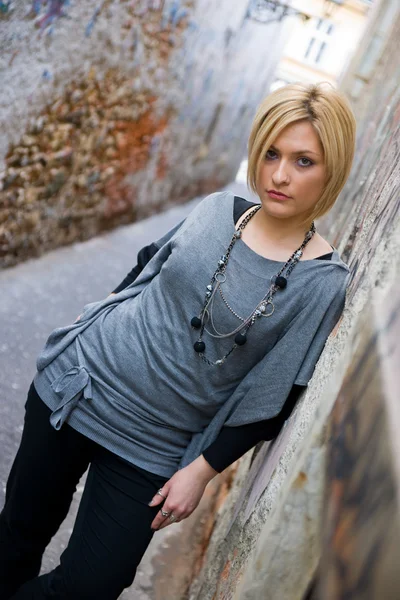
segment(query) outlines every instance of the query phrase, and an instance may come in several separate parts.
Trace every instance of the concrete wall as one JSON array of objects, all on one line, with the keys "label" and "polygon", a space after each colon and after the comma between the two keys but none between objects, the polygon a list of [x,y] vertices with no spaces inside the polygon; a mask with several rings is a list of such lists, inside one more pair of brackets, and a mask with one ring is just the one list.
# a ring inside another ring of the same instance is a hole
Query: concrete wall
[{"label": "concrete wall", "polygon": [[215,190],[232,180],[245,153],[249,126],[259,101],[267,94],[283,40],[281,23],[262,24],[248,18],[248,1],[176,0],[90,0],[79,2],[33,0],[1,4],[0,31],[0,268],[77,239],[86,239],[104,229],[142,217],[167,205]]},{"label": "concrete wall", "polygon": [[[393,357],[399,353],[399,338],[391,334],[389,348],[387,333],[379,344],[385,373],[391,373],[393,380],[383,377],[369,339],[375,340],[382,323],[371,315],[386,313],[386,333],[396,323],[400,302],[398,287],[392,287],[399,277],[400,231],[400,92],[399,85],[400,13],[398,9],[377,70],[364,92],[365,115],[359,124],[356,158],[351,177],[333,211],[317,227],[337,247],[353,272],[346,308],[339,323],[328,340],[307,391],[299,401],[292,416],[275,442],[262,444],[256,449],[250,469],[248,455],[241,461],[230,493],[217,515],[201,573],[191,585],[190,600],[276,600],[303,600],[318,573],[320,595],[312,596],[321,599],[394,597],[400,586],[395,567],[400,539],[399,513],[398,443],[394,434],[398,437],[399,417],[397,402]],[[333,480],[332,469],[341,465],[347,475],[346,486],[353,486],[358,501],[350,501],[339,475]],[[379,398],[375,387],[360,397],[372,377],[371,368],[381,372]],[[351,458],[343,452],[343,462],[338,461],[337,452],[352,448],[354,442],[355,448]],[[353,436],[348,422],[359,424]],[[364,454],[370,458],[371,470],[365,462]],[[338,417],[346,413],[352,416],[341,421]],[[363,417],[356,421],[353,412],[364,415]],[[350,477],[357,470],[360,479]],[[324,560],[318,571],[323,548]],[[334,422],[337,426],[332,434],[330,427]],[[382,436],[386,444],[378,443]]]}]

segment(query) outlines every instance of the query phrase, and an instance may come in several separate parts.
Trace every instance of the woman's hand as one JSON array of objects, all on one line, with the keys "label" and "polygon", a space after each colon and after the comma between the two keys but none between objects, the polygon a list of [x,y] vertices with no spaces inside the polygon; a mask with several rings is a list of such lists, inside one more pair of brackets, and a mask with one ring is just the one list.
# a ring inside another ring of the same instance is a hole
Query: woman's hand
[{"label": "woman's hand", "polygon": [[151,525],[152,529],[157,530],[187,518],[195,509],[198,505],[203,495],[205,488],[209,481],[219,473],[209,465],[201,454],[197,459],[182,469],[177,471],[164,485],[161,489],[161,494],[166,497],[165,502],[163,497],[158,494],[155,495],[149,505],[156,506],[164,502],[161,508],[163,511],[173,515],[176,519],[170,520],[169,516],[164,517],[160,510]]}]

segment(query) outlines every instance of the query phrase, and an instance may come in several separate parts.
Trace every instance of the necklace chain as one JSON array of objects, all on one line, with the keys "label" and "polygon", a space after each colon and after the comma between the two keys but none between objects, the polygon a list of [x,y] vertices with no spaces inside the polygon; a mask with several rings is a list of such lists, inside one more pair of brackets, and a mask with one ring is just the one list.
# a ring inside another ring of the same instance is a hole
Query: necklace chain
[{"label": "necklace chain", "polygon": [[[286,287],[287,279],[302,256],[303,250],[315,233],[315,226],[313,222],[301,245],[289,258],[280,269],[277,274],[271,277],[271,285],[266,294],[247,318],[240,317],[232,308],[227,301],[220,286],[226,279],[225,273],[231,252],[236,242],[241,236],[242,232],[252,217],[262,208],[259,204],[245,217],[236,230],[225,253],[218,262],[217,268],[206,291],[204,303],[199,318],[195,317],[192,320],[192,326],[200,328],[199,338],[193,346],[202,360],[211,366],[220,366],[237,347],[245,343],[247,334],[258,318],[262,316],[271,316],[274,311],[274,305],[272,301],[273,294],[278,290]],[[217,289],[224,303],[233,315],[240,320],[241,324],[232,331],[225,334],[219,333],[214,326],[212,315],[212,306]],[[213,338],[226,338],[236,334],[235,342],[227,353],[217,361],[211,361],[204,353],[205,345],[202,339],[205,330]],[[215,335],[206,328],[206,321],[209,316]],[[272,305],[272,311],[266,315],[265,312],[268,304]],[[286,269],[285,277],[281,276]]]},{"label": "necklace chain", "polygon": [[229,304],[225,297],[221,288],[221,285],[219,285],[219,292],[224,303],[231,313],[237,318],[244,323],[245,319],[237,314]]},{"label": "necklace chain", "polygon": [[[274,311],[274,305],[271,298],[266,297],[270,294],[267,294],[263,299],[257,306],[255,310],[260,309],[260,306],[265,306],[269,303],[272,307],[272,311],[266,314],[262,311],[261,317],[267,317],[271,316]],[[236,317],[244,323],[246,319],[238,315],[234,310],[229,304],[222,290],[221,286],[219,286],[219,292],[224,303],[231,313]]]}]

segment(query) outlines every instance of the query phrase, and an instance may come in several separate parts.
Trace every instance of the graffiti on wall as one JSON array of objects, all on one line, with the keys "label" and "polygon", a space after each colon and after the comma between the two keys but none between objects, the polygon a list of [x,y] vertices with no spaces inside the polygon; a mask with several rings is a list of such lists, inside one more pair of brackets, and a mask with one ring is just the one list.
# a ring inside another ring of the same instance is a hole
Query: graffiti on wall
[{"label": "graffiti on wall", "polygon": [[[176,202],[214,190],[231,180],[241,159],[242,134],[257,101],[257,93],[252,92],[247,114],[239,105],[252,85],[265,89],[257,60],[252,60],[245,76],[235,77],[238,47],[234,58],[226,49],[226,30],[229,25],[232,40],[235,32],[224,17],[236,13],[234,21],[239,23],[244,8],[225,0],[216,9],[210,0],[90,0],[83,5],[72,0],[29,0],[29,20],[20,9],[13,11],[8,34],[13,46],[5,60],[19,85],[14,89],[10,75],[9,86],[17,101],[8,105],[8,130],[1,149],[5,161],[0,174],[0,267],[7,266],[56,246],[95,235],[104,228],[151,214],[172,195]],[[200,1],[205,9],[214,11],[218,18],[205,21],[197,17]],[[255,46],[265,44],[265,37],[256,29],[251,39]],[[241,52],[253,55],[253,49],[243,43]],[[11,129],[15,118],[19,126]],[[24,44],[18,36],[22,30]],[[29,109],[24,114],[24,101]]]},{"label": "graffiti on wall", "polygon": [[67,16],[66,8],[70,5],[69,0],[32,0],[31,15],[35,17],[37,27],[42,31],[48,28],[48,32],[50,35],[53,31],[53,24],[59,19]]},{"label": "graffiti on wall", "polygon": [[[8,266],[26,257],[36,255],[44,248],[50,248],[77,239],[85,238],[113,225],[119,219],[123,222],[134,219],[136,194],[135,186],[127,181],[127,177],[141,171],[145,172],[150,159],[155,165],[155,178],[164,178],[168,172],[169,162],[163,148],[161,136],[172,113],[168,110],[155,115],[153,109],[157,96],[148,85],[143,86],[139,74],[142,60],[151,54],[159,69],[166,68],[171,51],[175,45],[171,26],[161,30],[160,2],[145,3],[152,16],[142,24],[136,17],[137,4],[131,2],[120,37],[129,42],[124,49],[132,55],[131,64],[137,67],[137,74],[125,75],[121,70],[109,68],[105,73],[93,66],[88,74],[65,84],[62,94],[49,103],[30,123],[19,141],[10,145],[0,179],[0,266]],[[47,31],[63,15],[68,2],[36,2],[32,8],[40,27]],[[46,66],[41,73],[41,81],[51,86],[55,78],[51,68]],[[100,12],[107,4],[102,1],[94,12],[87,36],[92,31]]]},{"label": "graffiti on wall", "polygon": [[[94,68],[86,79],[73,82],[66,87],[64,95],[49,106],[35,119],[30,128],[17,145],[11,147],[6,158],[6,166],[0,194],[0,222],[8,223],[7,234],[4,227],[0,235],[0,261],[11,253],[20,253],[24,256],[37,250],[43,242],[52,245],[52,236],[67,240],[76,235],[80,222],[85,222],[85,228],[89,227],[91,218],[99,227],[106,219],[111,225],[114,218],[122,214],[133,214],[135,199],[135,189],[125,183],[126,176],[145,169],[147,162],[159,147],[161,134],[167,123],[165,117],[155,117],[151,108],[156,98],[133,90],[131,80],[125,80],[113,70],[98,81]],[[158,174],[165,174],[166,164],[163,156],[163,165]],[[30,232],[30,248],[26,241],[26,230]]]}]

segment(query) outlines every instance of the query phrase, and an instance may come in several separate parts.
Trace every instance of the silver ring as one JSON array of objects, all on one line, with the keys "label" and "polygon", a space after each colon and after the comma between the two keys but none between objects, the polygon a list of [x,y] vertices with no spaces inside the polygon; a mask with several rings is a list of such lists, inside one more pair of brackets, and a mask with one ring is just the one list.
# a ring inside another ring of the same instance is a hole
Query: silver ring
[{"label": "silver ring", "polygon": [[163,511],[163,509],[161,509],[161,513],[163,517],[166,517],[170,515],[170,513],[166,511]]},{"label": "silver ring", "polygon": [[165,499],[166,499],[166,495],[165,497],[161,492],[162,488],[160,488],[157,492],[157,494],[164,498]]},{"label": "silver ring", "polygon": [[172,522],[176,520],[176,517],[171,513],[169,517],[170,521]]}]

